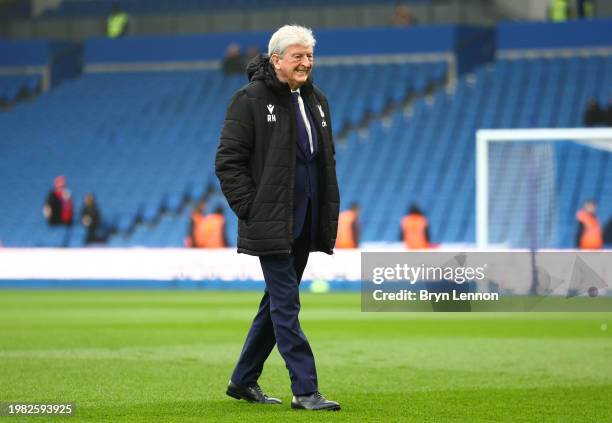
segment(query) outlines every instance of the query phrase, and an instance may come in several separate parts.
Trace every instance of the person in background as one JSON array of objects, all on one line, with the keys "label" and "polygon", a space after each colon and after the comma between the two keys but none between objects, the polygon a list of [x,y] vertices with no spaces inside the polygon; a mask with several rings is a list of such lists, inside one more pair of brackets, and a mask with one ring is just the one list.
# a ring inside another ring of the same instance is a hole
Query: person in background
[{"label": "person in background", "polygon": [[606,113],[600,106],[596,99],[592,98],[588,102],[587,107],[584,113],[583,120],[585,126],[590,127],[601,125],[606,123]]},{"label": "person in background", "polygon": [[608,246],[612,246],[612,217],[610,217],[607,221],[604,227],[603,236],[603,241],[604,245]]},{"label": "person in background", "polygon": [[549,8],[549,17],[550,21],[555,22],[563,22],[567,21],[570,15],[570,8],[567,0],[551,0]]},{"label": "person in background", "polygon": [[240,74],[244,73],[245,69],[245,64],[244,59],[241,53],[239,45],[235,43],[231,43],[228,47],[225,54],[223,61],[223,71],[226,75],[235,74]]},{"label": "person in background", "polygon": [[409,209],[408,214],[403,217],[401,221],[401,227],[402,237],[406,248],[411,250],[420,249],[427,249],[431,247],[430,242],[429,229],[428,220],[417,204],[412,204]]},{"label": "person in background", "polygon": [[91,192],[86,195],[81,213],[81,223],[86,230],[85,245],[102,241],[102,238],[99,233],[101,226],[101,215],[94,196]]},{"label": "person in background", "polygon": [[70,191],[66,188],[66,178],[60,175],[55,178],[53,187],[47,196],[43,209],[43,213],[49,225],[72,225],[74,209]]},{"label": "person in background", "polygon": [[352,203],[350,208],[340,213],[338,223],[338,231],[336,239],[336,248],[349,249],[353,249],[359,246],[360,229],[359,220],[360,208],[357,203]]},{"label": "person in background", "polygon": [[206,215],[206,203],[200,200],[192,213],[188,237],[186,245],[193,248],[224,248],[228,246],[225,228],[225,219],[222,206],[217,207],[213,213]]},{"label": "person in background", "polygon": [[244,69],[246,69],[246,66],[249,62],[260,54],[260,51],[258,47],[254,45],[252,45],[247,48],[246,52],[243,57],[244,61]]},{"label": "person in background", "polygon": [[406,5],[400,4],[395,8],[394,13],[391,19],[392,26],[403,27],[412,26],[416,24],[417,22],[410,8]]},{"label": "person in background", "polygon": [[197,203],[192,212],[190,218],[190,222],[188,228],[188,232],[187,237],[185,241],[185,246],[193,248],[202,248],[205,242],[203,238],[203,222],[205,218],[206,208],[206,202],[202,200]]},{"label": "person in background", "polygon": [[206,216],[203,222],[203,229],[205,244],[205,248],[224,248],[228,246],[225,228],[225,220],[223,208],[222,206],[218,206],[214,211],[214,212]]},{"label": "person in background", "polygon": [[597,206],[595,202],[591,200],[587,200],[584,204],[582,208],[577,212],[576,217],[578,224],[578,229],[576,237],[576,245],[578,249],[585,249],[592,250],[601,249],[603,245],[603,233],[598,219],[596,215]]},{"label": "person in background", "polygon": [[577,17],[580,19],[589,19],[595,17],[595,10],[594,6],[593,1],[589,0],[577,0]]},{"label": "person in background", "polygon": [[108,16],[107,21],[107,34],[108,38],[118,38],[122,37],[126,35],[129,29],[129,15],[121,9],[118,3],[114,3],[112,13]]}]

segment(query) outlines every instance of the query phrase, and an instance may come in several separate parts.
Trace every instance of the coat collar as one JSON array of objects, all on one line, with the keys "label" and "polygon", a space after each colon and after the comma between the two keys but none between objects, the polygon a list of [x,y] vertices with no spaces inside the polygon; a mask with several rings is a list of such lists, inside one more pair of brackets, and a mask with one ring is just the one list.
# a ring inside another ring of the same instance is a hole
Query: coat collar
[{"label": "coat collar", "polygon": [[[292,94],[288,84],[280,81],[277,77],[268,56],[263,54],[260,54],[252,59],[247,66],[247,76],[250,81],[262,80],[266,85],[270,89],[280,96],[285,96],[289,97]],[[310,77],[307,82],[300,88],[301,95],[303,98],[308,96],[313,92],[313,85],[312,80]]]}]

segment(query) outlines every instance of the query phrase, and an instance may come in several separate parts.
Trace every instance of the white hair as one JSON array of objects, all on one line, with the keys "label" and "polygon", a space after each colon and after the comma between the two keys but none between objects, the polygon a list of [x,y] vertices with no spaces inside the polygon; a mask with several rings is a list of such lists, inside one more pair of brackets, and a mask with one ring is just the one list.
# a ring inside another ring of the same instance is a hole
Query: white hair
[{"label": "white hair", "polygon": [[268,55],[277,54],[281,57],[284,55],[288,47],[293,45],[297,45],[314,48],[316,42],[311,29],[297,25],[285,25],[277,30],[270,39],[268,47]]}]

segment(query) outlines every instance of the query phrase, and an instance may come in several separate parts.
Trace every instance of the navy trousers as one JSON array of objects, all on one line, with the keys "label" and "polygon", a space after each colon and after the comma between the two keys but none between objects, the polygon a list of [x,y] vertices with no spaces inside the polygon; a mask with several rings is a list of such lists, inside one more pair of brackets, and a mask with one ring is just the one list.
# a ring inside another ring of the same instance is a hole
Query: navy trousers
[{"label": "navy trousers", "polygon": [[231,378],[234,383],[244,386],[249,386],[256,383],[263,370],[264,363],[276,344],[289,372],[293,395],[307,395],[317,390],[317,378],[314,357],[308,341],[300,326],[298,316],[300,309],[299,286],[308,258],[311,239],[311,211],[309,206],[302,233],[294,240],[292,254],[263,256],[260,259],[266,285],[265,291],[245,342],[241,355]]}]

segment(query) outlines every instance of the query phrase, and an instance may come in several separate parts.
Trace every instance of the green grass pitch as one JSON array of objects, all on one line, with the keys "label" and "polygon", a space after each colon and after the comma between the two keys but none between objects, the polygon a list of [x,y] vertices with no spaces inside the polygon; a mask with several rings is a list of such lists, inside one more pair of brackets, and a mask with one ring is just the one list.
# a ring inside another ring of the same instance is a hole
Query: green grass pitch
[{"label": "green grass pitch", "polygon": [[[0,291],[0,402],[76,402],[76,416],[65,418],[32,418],[28,421],[173,422],[319,422],[612,422],[612,314],[600,313],[493,314],[361,313],[359,294],[302,294],[301,322],[315,352],[321,392],[342,404],[342,412],[312,412],[291,410],[289,378],[276,349],[267,363],[260,381],[266,392],[285,401],[281,406],[254,405],[226,397],[225,387],[258,303],[259,293],[188,291],[90,291]],[[0,421],[17,422],[29,419],[14,417],[0,417]]]}]

